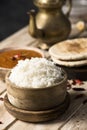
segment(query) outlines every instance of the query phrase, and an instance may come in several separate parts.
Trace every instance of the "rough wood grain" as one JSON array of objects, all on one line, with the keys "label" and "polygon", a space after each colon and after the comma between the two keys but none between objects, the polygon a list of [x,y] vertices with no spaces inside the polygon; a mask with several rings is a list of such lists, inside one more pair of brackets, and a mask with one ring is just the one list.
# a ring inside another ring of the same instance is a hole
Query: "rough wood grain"
[{"label": "rough wood grain", "polygon": [[66,125],[60,130],[87,130],[87,104],[83,104],[85,105],[81,105],[77,111],[73,116],[67,124],[66,122]]},{"label": "rough wood grain", "polygon": [[16,47],[29,45],[31,44],[35,41],[37,41],[31,37],[28,33],[28,27],[26,27],[21,30],[15,33],[11,36],[2,41],[1,41],[0,45],[0,49],[11,47],[15,47],[18,46]]},{"label": "rough wood grain", "polygon": [[[0,100],[0,120],[2,123],[0,125],[0,130],[4,130],[5,127],[9,125],[9,124],[15,120],[15,118],[7,112],[4,106],[4,101]],[[2,99],[6,93],[5,93],[1,95],[0,94],[0,99]]]},{"label": "rough wood grain", "polygon": [[6,86],[5,81],[4,83],[1,79],[0,82],[0,95],[6,90]]},{"label": "rough wood grain", "polygon": [[[57,118],[59,119],[49,122],[36,124],[32,123],[28,123],[20,121],[19,120],[10,127],[9,130],[14,130],[18,129],[25,130],[30,130],[28,129],[33,130],[55,130],[62,129],[65,125],[68,126],[65,124],[69,124],[67,123],[71,118],[71,122],[70,126],[72,124],[74,125],[73,119],[72,121],[71,117],[72,119],[72,115],[77,113],[76,109],[77,110],[79,111],[80,107],[81,106],[84,99],[87,98],[87,83],[86,83],[81,86],[76,85],[78,86],[76,87],[82,87],[86,89],[86,91],[80,92],[82,91],[78,92],[74,91],[73,89],[69,90],[70,95],[71,99],[71,103],[70,106],[66,112],[62,115],[60,115],[62,116]],[[77,98],[76,98],[78,94],[83,94],[84,96]],[[76,128],[74,127],[74,129],[68,129],[68,130],[73,130]],[[67,130],[67,129],[66,127],[64,130]],[[75,87],[74,85],[73,87]]]}]

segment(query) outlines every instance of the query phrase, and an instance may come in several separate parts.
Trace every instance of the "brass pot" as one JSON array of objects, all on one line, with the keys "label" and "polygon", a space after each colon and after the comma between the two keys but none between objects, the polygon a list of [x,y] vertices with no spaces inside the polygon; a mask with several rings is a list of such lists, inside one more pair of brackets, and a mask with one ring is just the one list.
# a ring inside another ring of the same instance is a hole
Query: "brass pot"
[{"label": "brass pot", "polygon": [[64,79],[63,79],[55,85],[53,86],[42,88],[21,88],[12,83],[11,82],[8,78],[10,74],[10,72],[7,73],[6,77],[7,91],[7,95],[10,102],[10,103],[18,108],[28,110],[45,110],[56,107],[57,106],[63,102],[66,96],[66,92],[67,80],[67,76],[64,70]]},{"label": "brass pot", "polygon": [[[71,0],[40,0],[34,0],[34,3],[38,8],[39,9],[37,13],[36,14],[34,10],[31,10],[29,13],[30,17],[29,24],[29,34],[33,37],[38,39],[42,42],[46,43],[48,46],[53,45],[53,44],[62,40],[68,39],[66,38],[69,36],[71,29],[71,25],[68,17],[71,10],[72,3]],[[66,14],[63,12],[62,8],[66,3],[66,1],[67,1],[68,5],[68,8]]]}]

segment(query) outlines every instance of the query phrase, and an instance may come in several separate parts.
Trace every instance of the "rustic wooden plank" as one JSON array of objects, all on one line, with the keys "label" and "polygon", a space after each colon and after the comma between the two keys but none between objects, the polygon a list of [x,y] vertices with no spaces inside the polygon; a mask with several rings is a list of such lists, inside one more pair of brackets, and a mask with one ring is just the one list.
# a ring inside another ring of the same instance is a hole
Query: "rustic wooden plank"
[{"label": "rustic wooden plank", "polygon": [[[85,94],[84,98],[82,98],[84,99],[80,98],[80,102],[81,102],[77,109],[74,110],[74,111],[67,120],[67,121],[60,126],[58,130],[87,130],[87,125],[86,121],[87,121],[87,82],[85,82],[84,86],[83,84],[81,88],[85,88],[86,90],[86,91],[85,91],[80,94]],[[73,110],[73,107],[72,108]]]},{"label": "rustic wooden plank", "polygon": [[0,94],[1,94],[6,90],[6,86],[5,81],[4,83],[1,79],[0,81]]},{"label": "rustic wooden plank", "polygon": [[[1,122],[0,126],[0,130],[5,130],[6,127],[15,120],[15,118],[7,112],[4,106],[4,101],[0,100],[0,122]],[[1,95],[0,94],[0,99],[4,99],[3,98],[6,93],[5,93]]]},{"label": "rustic wooden plank", "polygon": [[28,44],[29,45],[33,43],[31,42],[37,41],[35,39],[31,37],[28,33],[28,27],[29,26],[25,27],[19,31],[15,33],[9,37],[2,41],[1,41],[0,45],[0,49],[2,49],[8,47],[15,47],[18,46],[16,47],[25,46]]},{"label": "rustic wooden plank", "polygon": [[81,105],[79,110],[76,112],[70,120],[61,130],[87,130],[87,104],[83,104],[85,105]]},{"label": "rustic wooden plank", "polygon": [[[80,86],[76,85],[78,86],[72,86],[75,87],[80,87],[80,88],[82,87],[86,89],[86,91],[77,91],[79,92],[72,90],[74,89],[69,90],[70,95],[71,99],[70,107],[68,109],[61,117],[53,121],[48,122],[44,123],[35,124],[33,123],[28,123],[20,121],[19,120],[11,126],[8,130],[14,130],[18,129],[25,130],[23,129],[27,130],[31,129],[29,130],[58,130],[58,129],[63,127],[68,121],[68,120],[72,118],[73,113],[77,113],[76,109],[77,110],[79,110],[81,105],[83,101],[87,96],[87,83],[86,83]],[[83,95],[82,97],[77,96],[80,94],[84,94]],[[71,124],[73,124],[73,121],[71,121]],[[67,130],[66,128],[65,130]],[[74,128],[73,130],[75,130]]]}]

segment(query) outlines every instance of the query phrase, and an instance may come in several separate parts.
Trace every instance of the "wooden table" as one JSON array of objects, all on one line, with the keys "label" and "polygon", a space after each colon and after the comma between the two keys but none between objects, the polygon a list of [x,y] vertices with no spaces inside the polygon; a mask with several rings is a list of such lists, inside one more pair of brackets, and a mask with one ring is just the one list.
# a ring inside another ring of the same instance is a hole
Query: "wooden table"
[{"label": "wooden table", "polygon": [[[70,89],[68,91],[70,95],[70,99],[71,99],[69,108],[67,109],[65,113],[56,119],[56,120],[44,123],[37,123],[39,124],[23,122],[17,119],[8,113],[4,106],[4,103],[3,98],[6,93],[6,86],[5,82],[0,80],[0,130],[87,130],[87,84],[86,80],[82,85],[75,84],[77,85],[72,85],[72,88]],[[8,47],[15,47],[28,46],[32,46],[37,47],[38,44],[35,39],[31,38],[28,33],[27,27],[24,28],[18,32],[14,34],[8,38],[2,41],[1,41],[0,45],[0,49],[4,49]],[[84,88],[84,91],[76,91],[73,89],[74,87],[83,88]],[[87,34],[86,32],[85,36],[87,36],[86,34]]]}]

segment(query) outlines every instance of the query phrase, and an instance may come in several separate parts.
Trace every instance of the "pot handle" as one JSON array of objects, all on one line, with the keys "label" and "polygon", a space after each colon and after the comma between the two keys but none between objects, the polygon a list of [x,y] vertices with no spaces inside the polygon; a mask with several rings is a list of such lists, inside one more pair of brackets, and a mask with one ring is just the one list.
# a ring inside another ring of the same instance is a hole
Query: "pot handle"
[{"label": "pot handle", "polygon": [[68,9],[66,13],[66,15],[68,18],[72,8],[72,0],[66,0],[65,3],[67,2],[68,6],[67,4],[68,8]]}]

